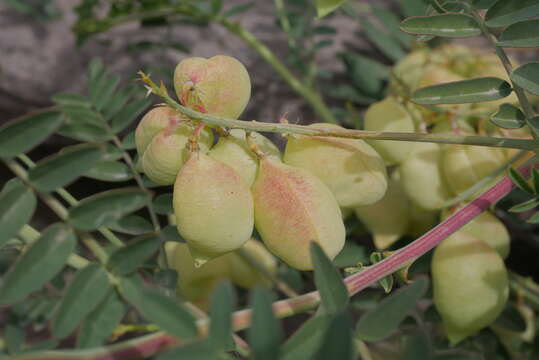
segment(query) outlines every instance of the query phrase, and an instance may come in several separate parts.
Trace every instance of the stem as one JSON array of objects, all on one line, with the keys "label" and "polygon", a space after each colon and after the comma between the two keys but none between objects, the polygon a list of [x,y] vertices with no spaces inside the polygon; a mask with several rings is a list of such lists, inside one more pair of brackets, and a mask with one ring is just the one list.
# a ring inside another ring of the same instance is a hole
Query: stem
[{"label": "stem", "polygon": [[269,64],[273,67],[276,72],[287,82],[289,86],[300,95],[312,106],[315,111],[325,122],[337,124],[338,122],[319,94],[311,88],[305,85],[293,74],[288,69],[275,55],[267,46],[262,43],[250,32],[243,27],[238,23],[234,23],[222,17],[216,17],[214,20],[219,23],[246,42],[252,48]]},{"label": "stem", "polygon": [[356,130],[333,128],[321,128],[283,123],[267,123],[255,121],[249,121],[220,117],[199,112],[181,105],[170,97],[166,91],[160,88],[144,73],[140,72],[141,78],[156,95],[164,99],[166,104],[193,119],[215,126],[219,126],[227,128],[237,128],[252,131],[283,133],[317,136],[324,136],[357,139],[389,140],[402,141],[428,142],[446,144],[456,144],[523,149],[524,150],[534,150],[536,147],[535,141],[531,140],[512,138],[502,138],[479,136],[472,136],[448,134],[434,134],[407,132],[389,132]]},{"label": "stem", "polygon": [[[109,229],[105,228],[99,228],[98,230],[105,238],[111,242],[111,244],[115,245],[119,247],[123,247],[124,243],[113,233]],[[74,197],[64,188],[60,188],[55,191],[61,197],[71,206],[75,206],[79,204],[79,201]],[[21,161],[29,168],[33,168],[36,166],[35,162],[31,159],[25,154],[22,154],[18,156]]]},{"label": "stem", "polygon": [[[364,271],[350,276],[344,280],[350,296],[352,296],[386,276],[400,269],[410,261],[420,257],[481,213],[512,190],[514,186],[509,176],[504,178],[467,205],[425,234],[413,242],[381,261],[371,266]],[[139,359],[144,356],[150,356],[169,347],[177,344],[177,339],[163,332],[159,332],[136,339],[115,344],[108,347],[82,351],[75,350],[43,352],[39,354],[16,357],[12,360],[73,360],[83,358],[89,360]],[[317,290],[294,298],[278,301],[273,304],[274,314],[279,318],[283,318],[307,311],[317,306],[320,302],[320,295]],[[242,310],[233,313],[233,326],[235,332],[246,328],[250,325],[252,310]],[[209,326],[209,321],[201,318],[197,323],[200,333],[206,333]],[[528,177],[531,170],[531,164],[518,169],[524,177]]]}]

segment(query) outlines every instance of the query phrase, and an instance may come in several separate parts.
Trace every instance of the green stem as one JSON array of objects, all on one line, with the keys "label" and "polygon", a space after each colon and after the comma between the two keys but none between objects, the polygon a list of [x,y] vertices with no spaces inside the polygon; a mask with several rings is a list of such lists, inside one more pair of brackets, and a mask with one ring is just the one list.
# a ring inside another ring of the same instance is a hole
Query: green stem
[{"label": "green stem", "polygon": [[159,87],[146,75],[141,73],[142,80],[151,88],[152,92],[162,98],[171,107],[177,110],[190,118],[204,122],[210,125],[228,128],[239,128],[248,131],[253,131],[295,134],[317,136],[324,136],[359,139],[386,140],[404,141],[427,142],[446,144],[459,144],[494,147],[513,148],[533,151],[537,147],[533,140],[479,136],[472,136],[449,134],[434,134],[407,132],[390,132],[355,130],[340,128],[323,128],[290,124],[268,123],[253,121],[249,121],[220,117],[202,113],[183,106],[171,98],[165,90]]},{"label": "green stem", "polygon": [[[109,229],[105,228],[99,228],[98,231],[108,240],[114,245],[119,247],[123,247],[124,243],[113,233]],[[61,197],[71,206],[75,206],[79,204],[79,201],[74,197],[64,188],[60,188],[55,191]],[[36,166],[35,162],[31,159],[25,154],[22,154],[18,156],[21,161],[29,168],[33,168]]]},{"label": "green stem", "polygon": [[262,43],[250,32],[243,27],[238,23],[234,23],[222,17],[218,17],[213,20],[219,23],[246,42],[252,48],[269,64],[273,67],[276,72],[287,82],[289,86],[300,95],[312,106],[315,111],[325,122],[337,124],[338,122],[319,94],[311,88],[305,85],[293,74],[288,69],[275,55],[267,46]]},{"label": "green stem", "polygon": [[294,48],[296,44],[294,39],[290,34],[290,30],[291,28],[290,23],[288,17],[286,13],[286,9],[284,5],[284,1],[282,0],[274,0],[275,5],[277,12],[277,16],[278,18],[282,28],[286,35],[287,39],[288,45],[290,48]]}]

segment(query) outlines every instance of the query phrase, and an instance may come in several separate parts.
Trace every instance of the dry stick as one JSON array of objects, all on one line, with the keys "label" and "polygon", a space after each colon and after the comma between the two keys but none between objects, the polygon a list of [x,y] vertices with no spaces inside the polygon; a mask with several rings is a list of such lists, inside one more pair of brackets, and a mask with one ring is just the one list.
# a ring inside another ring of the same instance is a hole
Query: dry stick
[{"label": "dry stick", "polygon": [[[351,296],[388,275],[402,268],[406,263],[423,255],[441,242],[511,191],[513,184],[509,177],[504,178],[474,200],[431,230],[416,240],[387,258],[369,267],[364,271],[347,277],[344,281]],[[179,340],[163,332],[159,332],[146,336],[120,343],[104,348],[82,351],[51,351],[33,355],[15,357],[14,360],[78,360],[82,359],[93,360],[117,360],[138,359],[145,356],[150,356],[162,350],[178,344]],[[278,301],[273,304],[274,313],[279,319],[310,310],[320,303],[320,294],[315,291],[294,298]],[[242,310],[233,313],[233,326],[235,332],[247,328],[251,321],[251,310]],[[205,319],[196,321],[201,334],[207,333],[209,326],[209,321]],[[525,177],[529,176],[532,165],[520,167],[519,172]]]}]

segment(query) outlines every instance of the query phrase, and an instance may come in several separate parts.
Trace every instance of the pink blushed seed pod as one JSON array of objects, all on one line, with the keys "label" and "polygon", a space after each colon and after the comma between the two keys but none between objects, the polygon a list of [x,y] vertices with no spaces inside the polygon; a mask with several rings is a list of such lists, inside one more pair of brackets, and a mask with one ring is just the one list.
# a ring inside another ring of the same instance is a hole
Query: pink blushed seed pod
[{"label": "pink blushed seed pod", "polygon": [[139,157],[142,157],[148,146],[154,137],[160,132],[166,128],[178,124],[182,119],[181,115],[175,110],[167,106],[160,106],[152,109],[147,113],[145,115],[139,123],[135,132],[135,141],[137,150]]}]

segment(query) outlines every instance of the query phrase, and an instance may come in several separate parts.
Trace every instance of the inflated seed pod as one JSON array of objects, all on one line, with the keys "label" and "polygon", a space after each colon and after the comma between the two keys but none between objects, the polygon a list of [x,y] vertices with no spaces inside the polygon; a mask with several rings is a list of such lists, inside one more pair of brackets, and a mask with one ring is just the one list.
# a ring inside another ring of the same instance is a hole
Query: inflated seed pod
[{"label": "inflated seed pod", "polygon": [[[364,126],[365,130],[374,131],[401,132],[414,132],[415,128],[414,121],[405,107],[392,98],[387,98],[369,106],[364,118]],[[384,158],[387,165],[399,164],[407,157],[413,146],[412,142],[384,140],[372,140],[367,142]]]},{"label": "inflated seed pod", "polygon": [[480,180],[489,175],[502,166],[505,161],[505,154],[501,149],[466,145],[448,145],[444,147],[442,159],[442,167],[446,181],[453,194],[457,195],[466,190]]},{"label": "inflated seed pod", "polygon": [[510,236],[505,226],[496,216],[486,210],[459,230],[459,232],[465,232],[482,240],[489,245],[504,259],[509,255],[510,247]]},{"label": "inflated seed pod", "polygon": [[[260,285],[271,286],[271,281],[260,271],[263,271],[272,276],[276,274],[278,264],[276,258],[265,248],[263,244],[256,240],[250,239],[238,250],[225,256],[230,257],[231,269],[231,281],[237,285],[246,288],[251,288]],[[250,257],[256,264],[262,268],[253,267],[249,260],[240,254],[240,250],[244,252],[245,256]]]},{"label": "inflated seed pod", "polygon": [[442,152],[441,148],[438,144],[432,143],[424,143],[416,142],[409,156],[400,166],[399,170],[401,178],[401,183],[408,197],[413,203],[422,208],[428,210],[433,210],[440,209],[443,205],[451,196],[440,167]]},{"label": "inflated seed pod", "polygon": [[300,270],[312,270],[313,266],[310,255],[310,242],[317,242],[332,260],[343,248],[346,234],[341,212],[338,204],[328,187],[315,176],[308,171],[297,167],[290,166],[268,157],[262,157],[260,161],[258,174],[252,188],[255,205],[255,225],[265,244],[270,251],[289,265]]},{"label": "inflated seed pod", "polygon": [[356,215],[372,234],[374,243],[377,249],[381,250],[389,247],[405,234],[408,228],[410,220],[409,203],[408,199],[399,181],[392,178],[389,182],[388,190],[383,198],[374,204],[355,208]]},{"label": "inflated seed pod", "polygon": [[176,93],[181,103],[198,111],[215,115],[232,118],[236,118],[240,116],[249,101],[251,90],[249,74],[241,62],[232,57],[223,55],[218,55],[208,59],[197,57],[187,58],[180,62],[175,69],[174,76],[174,85]]},{"label": "inflated seed pod", "polygon": [[[427,49],[420,49],[412,52],[397,62],[393,68],[393,72],[398,79],[409,88],[413,90],[417,89],[423,73],[426,64],[430,63],[431,50]],[[398,82],[392,85],[398,86],[399,82]]]},{"label": "inflated seed pod", "polygon": [[195,152],[190,154],[189,158],[179,172],[174,185],[173,204],[178,231],[188,244],[196,266],[200,266],[209,260],[239,248],[249,239],[253,230],[254,219],[253,200],[248,184],[230,167],[200,152]]},{"label": "inflated seed pod", "polygon": [[[453,125],[451,121],[448,119],[441,121],[437,122],[433,127],[430,132],[439,134],[448,133],[454,133],[455,129],[453,129]],[[475,132],[474,128],[467,122],[463,120],[458,120],[455,125],[457,126],[459,131],[465,134],[473,135]]]},{"label": "inflated seed pod", "polygon": [[159,106],[152,109],[147,113],[145,115],[139,123],[135,132],[135,141],[138,155],[141,159],[147,147],[155,136],[160,132],[166,128],[176,126],[182,119],[181,115],[175,110],[167,106]]},{"label": "inflated seed pod", "polygon": [[[285,163],[308,170],[325,183],[333,193],[339,205],[343,207],[353,207],[371,204],[381,199],[387,190],[387,175],[385,165],[380,155],[368,144],[362,140],[315,136],[308,136],[298,135],[296,136],[289,136],[283,159]],[[317,123],[309,126],[318,127],[341,127],[334,125]]]},{"label": "inflated seed pod", "polygon": [[410,214],[410,225],[406,233],[414,237],[418,237],[422,235],[434,227],[437,223],[439,215],[439,211],[433,210],[427,210],[422,208],[417,205],[412,203],[409,210]]},{"label": "inflated seed pod", "polygon": [[[216,144],[211,150],[208,155],[213,158],[218,160],[230,166],[250,185],[254,182],[258,167],[258,160],[256,156],[250,149],[245,137],[245,131],[240,129],[232,129],[229,136],[221,136]],[[251,137],[254,142],[265,155],[280,159],[281,154],[278,148],[266,137],[256,132],[252,132]]]},{"label": "inflated seed pod", "polygon": [[502,311],[508,298],[508,282],[507,271],[501,257],[489,246],[479,239],[467,233],[457,232],[445,240],[435,249],[431,265],[432,269],[433,295],[434,303],[443,320],[443,324],[449,339],[453,343],[457,343],[492,323]]},{"label": "inflated seed pod", "polygon": [[[155,136],[146,148],[141,162],[144,173],[154,182],[161,185],[169,185],[173,184],[180,169],[185,162],[188,154],[187,145],[190,137],[193,131],[192,127],[185,123],[180,123],[173,127],[164,129]],[[213,143],[213,134],[211,129],[204,129],[200,135],[198,144],[201,152],[207,152]]]}]

